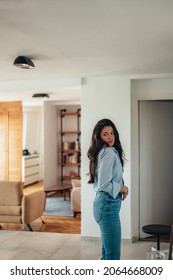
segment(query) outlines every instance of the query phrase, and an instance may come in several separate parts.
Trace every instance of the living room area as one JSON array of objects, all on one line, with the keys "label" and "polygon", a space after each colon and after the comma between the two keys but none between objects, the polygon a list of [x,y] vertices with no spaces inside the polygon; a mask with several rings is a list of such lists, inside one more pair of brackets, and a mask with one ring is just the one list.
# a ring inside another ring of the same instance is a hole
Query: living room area
[{"label": "living room area", "polygon": [[[81,232],[81,216],[80,212],[74,219],[72,211],[69,211],[71,206],[70,205],[70,201],[64,201],[65,208],[69,208],[68,209],[69,212],[58,213],[54,211],[56,211],[56,207],[48,213],[49,214],[43,212],[41,217],[39,217],[33,221],[32,221],[31,225],[33,232],[50,232],[72,234],[80,234]],[[28,227],[24,224],[18,223],[1,223],[1,229],[7,231],[5,230],[12,231],[29,231]],[[23,191],[24,195],[27,195],[31,193],[36,192],[40,190],[44,190],[43,182],[41,180],[40,182],[34,183],[24,188]],[[49,197],[56,198],[60,198],[61,201],[64,200],[63,193],[58,193],[52,192]],[[68,205],[66,207],[66,202],[67,202]],[[43,219],[44,223],[41,223]]]},{"label": "living room area", "polygon": [[[75,188],[72,187],[71,179],[80,181],[80,151],[79,147],[80,143],[80,116],[74,115],[73,114],[79,110],[81,105],[60,105],[55,100],[49,105],[41,103],[28,105],[16,102],[0,102],[0,108],[3,117],[3,111],[12,112],[16,110],[22,113],[15,117],[15,124],[14,121],[14,114],[8,112],[10,126],[7,134],[7,129],[3,130],[5,117],[0,119],[1,131],[1,141],[4,134],[8,142],[8,134],[13,133],[13,138],[9,144],[9,158],[13,158],[8,163],[9,167],[6,171],[6,164],[2,161],[4,152],[2,144],[0,166],[4,166],[1,169],[1,180],[14,180],[21,181],[23,186],[23,192],[24,196],[42,190],[46,193],[45,202],[45,206],[42,214],[45,224],[42,223],[40,218],[33,220],[30,226],[34,231],[55,232],[80,234],[81,230],[81,194],[80,185]],[[1,223],[2,230],[27,230],[26,226],[19,224],[8,223],[2,218]],[[68,126],[64,121],[64,124],[61,128],[63,120],[61,116],[61,110],[67,110],[68,113],[72,111],[73,115],[68,117]],[[64,148],[64,144],[73,143],[77,140],[78,147]],[[62,129],[66,131],[72,131],[72,134],[67,133],[67,137],[63,135]],[[73,156],[73,162],[68,158],[64,159],[64,155],[68,155]],[[10,153],[11,150],[11,146],[15,152],[16,160]],[[44,135],[50,134],[50,139],[45,139]],[[49,133],[46,129],[45,122],[48,125]],[[47,118],[52,119],[51,123],[47,122]],[[43,114],[47,105],[47,113]],[[20,145],[21,147],[24,155],[21,155]],[[20,142],[14,142],[16,139],[20,139]],[[14,169],[15,165],[19,168]],[[50,143],[47,145],[44,143]]]}]

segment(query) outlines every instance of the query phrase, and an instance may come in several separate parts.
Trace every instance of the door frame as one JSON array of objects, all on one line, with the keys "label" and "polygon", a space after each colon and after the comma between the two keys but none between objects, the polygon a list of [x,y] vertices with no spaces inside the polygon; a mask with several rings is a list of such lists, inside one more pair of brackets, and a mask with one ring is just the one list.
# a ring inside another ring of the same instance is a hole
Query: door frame
[{"label": "door frame", "polygon": [[169,92],[164,94],[157,94],[153,93],[147,94],[143,91],[141,94],[139,90],[139,94],[133,93],[133,88],[132,86],[131,99],[131,152],[132,150],[131,157],[131,212],[132,220],[131,231],[132,241],[138,240],[140,236],[140,199],[140,185],[139,187],[140,181],[140,168],[139,163],[140,165],[139,138],[139,102],[142,101],[161,101],[168,100],[172,101],[173,99],[173,90],[171,94],[171,96]]}]

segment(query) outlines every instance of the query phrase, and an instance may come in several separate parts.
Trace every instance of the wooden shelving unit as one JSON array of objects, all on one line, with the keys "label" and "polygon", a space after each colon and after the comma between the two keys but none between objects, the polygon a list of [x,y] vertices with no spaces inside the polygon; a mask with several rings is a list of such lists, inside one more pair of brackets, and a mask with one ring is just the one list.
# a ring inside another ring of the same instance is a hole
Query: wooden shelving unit
[{"label": "wooden shelving unit", "polygon": [[[65,183],[69,183],[70,182],[72,178],[79,179],[80,179],[81,154],[80,145],[80,137],[81,133],[80,128],[80,115],[81,117],[80,109],[74,112],[67,112],[67,110],[63,108],[60,112],[61,126],[60,125],[61,145],[61,151],[60,149],[61,156],[61,160],[60,164],[61,168],[61,174],[60,178],[61,184]],[[70,129],[66,130],[64,128],[66,120],[68,123],[73,117],[73,122],[75,117],[76,119],[76,126],[74,130]]]}]

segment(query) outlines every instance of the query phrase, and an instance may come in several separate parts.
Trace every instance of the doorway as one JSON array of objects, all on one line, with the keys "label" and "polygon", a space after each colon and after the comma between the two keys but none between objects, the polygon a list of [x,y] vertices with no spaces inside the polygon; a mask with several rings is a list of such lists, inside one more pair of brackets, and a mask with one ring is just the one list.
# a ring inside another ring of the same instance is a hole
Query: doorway
[{"label": "doorway", "polygon": [[172,224],[173,220],[173,206],[172,202],[173,194],[173,131],[172,127],[173,113],[173,100],[159,100],[157,101],[139,101],[138,105],[139,123],[139,215],[140,237],[144,237],[145,236],[142,231],[142,226],[153,223]]}]

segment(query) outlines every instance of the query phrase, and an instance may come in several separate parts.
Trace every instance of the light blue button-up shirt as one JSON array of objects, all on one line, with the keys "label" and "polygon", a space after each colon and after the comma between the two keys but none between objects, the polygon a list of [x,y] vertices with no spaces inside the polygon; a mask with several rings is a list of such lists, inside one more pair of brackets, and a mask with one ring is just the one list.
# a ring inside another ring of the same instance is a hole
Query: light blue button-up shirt
[{"label": "light blue button-up shirt", "polygon": [[95,179],[93,186],[95,191],[103,191],[107,192],[115,199],[119,192],[120,192],[120,188],[123,183],[123,171],[121,162],[117,150],[113,147],[103,147],[100,151],[98,155],[98,161],[96,170]]}]

